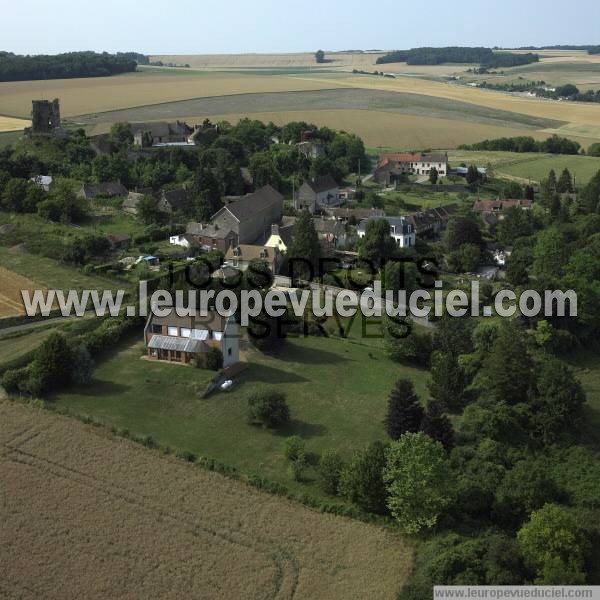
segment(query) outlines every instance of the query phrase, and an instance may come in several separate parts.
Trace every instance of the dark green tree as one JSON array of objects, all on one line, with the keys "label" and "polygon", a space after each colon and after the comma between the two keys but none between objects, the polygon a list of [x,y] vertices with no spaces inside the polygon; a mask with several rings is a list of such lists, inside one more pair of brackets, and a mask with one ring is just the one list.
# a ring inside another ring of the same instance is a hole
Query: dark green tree
[{"label": "dark green tree", "polygon": [[267,391],[253,393],[248,399],[248,421],[252,424],[259,424],[264,427],[275,428],[286,425],[290,419],[290,412],[283,393],[275,391]]},{"label": "dark green tree", "polygon": [[377,441],[372,443],[363,450],[355,452],[353,456],[342,472],[339,486],[340,494],[367,512],[382,514],[387,513],[386,502],[386,489],[383,480],[383,472],[386,462],[385,452],[386,446],[382,443]]},{"label": "dark green tree", "polygon": [[389,396],[388,403],[387,413],[385,421],[386,430],[391,439],[396,440],[403,434],[407,432],[416,432],[420,430],[424,412],[421,406],[412,381],[408,379],[402,379],[397,381]]},{"label": "dark green tree", "polygon": [[[319,260],[322,254],[322,249],[310,214],[307,210],[303,210],[298,217],[294,229],[292,241],[287,251],[287,255],[288,265],[294,270],[290,275],[304,279],[311,278],[311,268],[313,277],[317,272]],[[295,265],[293,261],[297,261]]]},{"label": "dark green tree", "polygon": [[524,331],[516,322],[506,320],[501,323],[491,351],[484,361],[481,374],[485,382],[484,393],[497,402],[504,402],[511,405],[527,402],[529,398],[533,383],[532,370],[532,362],[527,350],[527,345]]},{"label": "dark green tree", "polygon": [[454,446],[454,430],[451,421],[445,413],[442,402],[434,400],[429,400],[421,423],[421,430],[434,440],[440,442],[446,451],[450,451]]},{"label": "dark green tree", "polygon": [[557,183],[556,189],[558,193],[573,193],[573,184],[572,177],[568,169],[566,167],[562,172],[560,177]]},{"label": "dark green tree", "polygon": [[394,240],[390,235],[390,224],[384,219],[374,219],[367,222],[365,236],[360,240],[359,247],[359,257],[378,267],[396,255],[397,249]]},{"label": "dark green tree", "polygon": [[446,407],[451,410],[458,410],[462,408],[465,389],[467,384],[465,374],[463,369],[458,362],[457,356],[446,352],[435,351],[431,357],[431,379],[428,386],[432,397],[442,403]]},{"label": "dark green tree", "polygon": [[66,385],[70,380],[73,367],[73,353],[64,335],[54,331],[42,344],[37,351],[30,368],[30,379],[32,383],[32,392],[42,395]]},{"label": "dark green tree", "polygon": [[319,463],[319,473],[322,487],[327,494],[333,495],[337,495],[339,488],[342,471],[344,467],[344,463],[339,454],[335,451],[325,451],[321,457]]},{"label": "dark green tree", "polygon": [[532,424],[534,437],[543,443],[548,445],[563,439],[571,437],[576,433],[582,418],[582,410],[586,400],[585,394],[581,385],[570,368],[562,361],[555,359],[547,359],[540,364],[537,374],[537,392],[532,404]]}]

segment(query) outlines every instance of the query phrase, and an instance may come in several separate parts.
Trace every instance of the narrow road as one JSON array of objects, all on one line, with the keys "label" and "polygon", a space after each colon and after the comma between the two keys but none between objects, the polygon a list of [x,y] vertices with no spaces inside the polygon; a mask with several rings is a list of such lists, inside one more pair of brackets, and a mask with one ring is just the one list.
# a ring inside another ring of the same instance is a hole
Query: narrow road
[{"label": "narrow road", "polygon": [[75,315],[63,316],[47,318],[43,318],[39,320],[28,322],[17,325],[4,328],[0,328],[0,338],[6,334],[34,329],[51,324],[61,323],[74,318],[88,318],[94,316],[94,310],[85,312],[87,313],[82,317],[78,317]]}]

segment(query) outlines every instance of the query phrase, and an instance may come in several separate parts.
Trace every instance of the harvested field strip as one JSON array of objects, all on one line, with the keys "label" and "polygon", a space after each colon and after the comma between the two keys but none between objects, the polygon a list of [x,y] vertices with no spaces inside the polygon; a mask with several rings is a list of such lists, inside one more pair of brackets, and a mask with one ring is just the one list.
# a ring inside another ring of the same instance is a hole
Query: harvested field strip
[{"label": "harvested field strip", "polygon": [[30,115],[32,98],[40,97],[51,98],[58,97],[61,102],[61,113],[63,117],[71,117],[75,115],[199,97],[219,96],[229,94],[306,90],[339,87],[335,80],[336,75],[330,75],[326,83],[301,79],[293,76],[273,76],[256,74],[190,72],[176,77],[171,74],[152,74],[136,73],[113,77],[88,78],[44,81],[0,82],[0,113],[26,118]]},{"label": "harvested field strip", "polygon": [[17,131],[21,130],[30,125],[30,121],[18,118],[8,116],[0,115],[0,132],[8,132]]},{"label": "harvested field strip", "polygon": [[32,588],[26,597],[65,598],[147,597],[276,598],[393,598],[409,574],[412,553],[402,539],[383,529],[330,515],[321,514],[196,467],[108,435],[103,431],[42,410],[0,401],[0,442],[7,455],[0,457],[0,475],[10,519],[0,521],[0,536],[9,542],[0,547],[0,578],[10,597],[19,596],[12,589]]},{"label": "harvested field strip", "polygon": [[[357,87],[368,89],[409,93],[431,96],[435,98],[459,101],[497,110],[506,111],[532,116],[536,118],[551,119],[567,122],[595,124],[600,124],[600,105],[588,103],[562,102],[533,98],[525,98],[512,95],[506,93],[454,84],[443,83],[410,77],[399,77],[391,79],[352,75],[343,80],[336,78],[335,83],[352,88]],[[297,77],[305,81],[320,82],[322,87],[327,87],[327,82],[335,82],[327,76],[317,77]]]},{"label": "harvested field strip", "polygon": [[492,109],[462,102],[407,93],[361,89],[328,89],[291,92],[255,93],[199,98],[79,116],[77,120],[85,124],[108,123],[119,121],[148,121],[164,119],[233,114],[241,113],[344,109],[357,109],[373,111],[387,111],[395,113],[450,119],[494,125],[536,129],[563,126],[563,122]]},{"label": "harvested field strip", "polygon": [[[291,121],[304,120],[320,126],[325,126],[354,133],[360,136],[367,145],[376,148],[383,146],[391,146],[399,150],[412,150],[429,148],[450,149],[464,143],[473,143],[489,138],[508,136],[529,135],[537,139],[547,139],[547,134],[538,131],[513,127],[487,125],[464,121],[409,115],[392,112],[357,110],[340,110],[304,110],[300,111],[247,113],[215,115],[212,120],[227,120],[234,123],[240,118],[247,117],[282,125]],[[201,121],[203,117],[199,116],[194,120]]]},{"label": "harvested field strip", "polygon": [[25,314],[21,293],[22,289],[32,291],[41,288],[36,283],[27,278],[5,268],[0,265],[0,318],[10,316]]}]

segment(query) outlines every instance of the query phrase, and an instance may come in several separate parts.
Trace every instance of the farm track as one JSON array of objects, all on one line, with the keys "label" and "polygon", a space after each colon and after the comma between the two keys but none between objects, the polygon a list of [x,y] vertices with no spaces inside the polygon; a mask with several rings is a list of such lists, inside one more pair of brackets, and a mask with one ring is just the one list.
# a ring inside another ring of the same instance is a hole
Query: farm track
[{"label": "farm track", "polygon": [[297,559],[292,553],[263,540],[251,539],[242,533],[230,529],[226,534],[204,524],[197,514],[184,510],[167,510],[154,502],[151,498],[79,470],[68,467],[56,461],[51,460],[22,449],[23,446],[44,432],[47,428],[27,428],[16,435],[9,441],[1,444],[3,449],[0,456],[13,462],[33,467],[45,473],[51,473],[54,477],[65,479],[72,483],[94,488],[100,492],[127,503],[160,519],[169,519],[175,526],[197,538],[204,537],[209,540],[217,537],[229,544],[241,546],[253,552],[259,552],[275,565],[276,576],[272,598],[279,599],[292,599],[295,595],[300,569]]}]

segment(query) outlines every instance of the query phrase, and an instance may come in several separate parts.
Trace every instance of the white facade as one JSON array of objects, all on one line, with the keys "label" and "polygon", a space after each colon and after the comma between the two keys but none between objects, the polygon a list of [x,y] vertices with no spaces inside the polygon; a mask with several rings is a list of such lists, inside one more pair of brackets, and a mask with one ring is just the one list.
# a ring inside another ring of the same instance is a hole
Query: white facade
[{"label": "white facade", "polygon": [[[400,248],[410,248],[415,246],[416,240],[416,235],[413,226],[402,217],[388,217],[382,219],[388,221],[390,228],[390,235]],[[366,233],[366,228],[368,221],[376,219],[366,219],[360,222],[357,231],[358,237],[361,238],[365,237]]]},{"label": "white facade", "polygon": [[169,240],[170,244],[180,246],[185,248],[189,248],[190,246],[189,240],[187,239],[185,235],[181,234],[180,235],[170,236]]},{"label": "white facade", "polygon": [[428,175],[434,167],[437,171],[439,176],[442,177],[447,175],[448,167],[447,161],[433,161],[427,160],[425,156],[424,159],[415,163],[414,162],[413,172],[418,175]]}]

